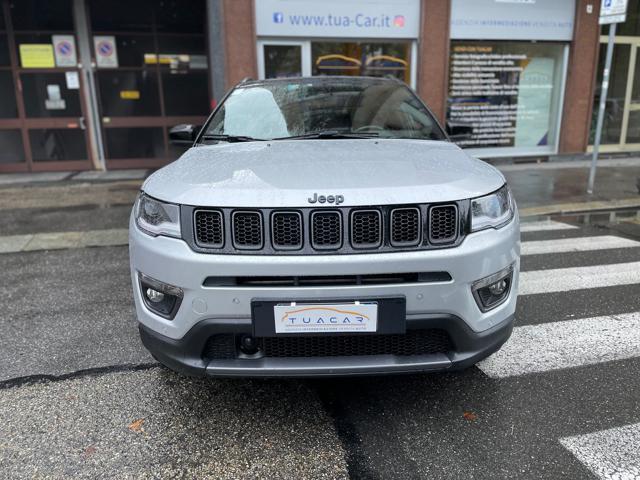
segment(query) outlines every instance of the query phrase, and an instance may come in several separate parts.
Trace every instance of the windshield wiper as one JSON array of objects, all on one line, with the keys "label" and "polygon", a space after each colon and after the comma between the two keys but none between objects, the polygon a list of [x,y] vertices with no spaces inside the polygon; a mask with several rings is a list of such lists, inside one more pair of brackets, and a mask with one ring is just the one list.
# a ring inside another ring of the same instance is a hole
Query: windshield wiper
[{"label": "windshield wiper", "polygon": [[328,130],[328,131],[313,132],[305,134],[275,138],[272,140],[285,140],[308,139],[362,139],[379,137],[378,132],[367,132],[357,133]]},{"label": "windshield wiper", "polygon": [[231,143],[240,142],[264,141],[263,139],[259,139],[248,136],[238,135],[216,134],[206,134],[201,137],[203,141],[204,140],[212,140],[225,141]]}]

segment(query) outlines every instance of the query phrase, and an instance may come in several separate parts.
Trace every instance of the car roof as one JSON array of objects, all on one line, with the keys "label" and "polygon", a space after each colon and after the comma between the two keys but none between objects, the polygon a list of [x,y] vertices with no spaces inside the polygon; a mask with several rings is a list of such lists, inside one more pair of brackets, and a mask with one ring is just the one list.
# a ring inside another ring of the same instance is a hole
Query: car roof
[{"label": "car roof", "polygon": [[236,87],[256,86],[270,84],[286,83],[289,84],[324,84],[339,83],[343,85],[346,83],[352,83],[356,85],[369,85],[389,83],[404,84],[402,81],[394,77],[349,76],[344,76],[333,75],[329,76],[317,76],[295,77],[287,77],[267,79],[260,80],[246,79],[239,83]]}]

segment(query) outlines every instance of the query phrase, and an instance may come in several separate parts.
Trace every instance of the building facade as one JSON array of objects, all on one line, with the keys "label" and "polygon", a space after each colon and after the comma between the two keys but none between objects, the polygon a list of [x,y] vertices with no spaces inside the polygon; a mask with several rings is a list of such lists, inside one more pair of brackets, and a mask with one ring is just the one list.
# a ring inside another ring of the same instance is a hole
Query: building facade
[{"label": "building facade", "polygon": [[[459,145],[479,157],[520,157],[588,153],[594,102],[599,99],[599,79],[604,55],[599,46],[608,32],[598,26],[599,0],[322,0],[0,0],[0,172],[158,167],[176,158],[182,152],[168,143],[168,129],[179,123],[200,124],[228,88],[245,77],[266,78],[306,75],[371,75],[396,77],[415,88]],[[632,0],[627,21],[617,37],[603,141],[605,152],[640,151],[640,74],[636,80],[640,0]]]}]

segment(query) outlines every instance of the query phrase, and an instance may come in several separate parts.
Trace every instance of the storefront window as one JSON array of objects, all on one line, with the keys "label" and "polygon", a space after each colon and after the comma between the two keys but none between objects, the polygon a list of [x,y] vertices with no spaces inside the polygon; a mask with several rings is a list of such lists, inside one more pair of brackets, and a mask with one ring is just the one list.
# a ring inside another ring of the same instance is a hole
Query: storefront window
[{"label": "storefront window", "polygon": [[97,67],[97,81],[105,142],[105,156],[111,160],[120,160],[117,165],[148,165],[148,159],[166,159],[171,151],[166,130],[178,123],[202,123],[210,110],[206,33],[205,29],[206,9],[204,0],[145,0],[134,2],[123,0],[104,1],[90,0],[89,7],[93,39],[93,52]]},{"label": "storefront window", "polygon": [[[629,66],[631,47],[630,45],[615,45],[613,55],[606,104],[606,113],[604,118],[601,142],[603,144],[618,144],[620,140],[624,115],[625,101],[627,82],[627,74]],[[592,112],[592,121],[590,135],[590,143],[593,143],[600,99],[602,83],[602,77],[606,52],[606,48],[601,48],[599,55],[600,57],[597,72],[597,81]]]},{"label": "storefront window", "polygon": [[100,97],[103,114],[108,117],[139,116],[155,116],[160,114],[160,104],[158,90],[158,81],[156,72],[142,71],[98,71]]},{"label": "storefront window", "polygon": [[21,163],[25,162],[24,151],[22,142],[22,138],[20,130],[0,130],[0,164],[17,163]]},{"label": "storefront window", "polygon": [[29,131],[29,137],[32,155],[35,162],[52,161],[79,160],[86,159],[87,155],[86,143],[84,132],[79,129],[33,129]]},{"label": "storefront window", "polygon": [[206,70],[201,72],[187,73],[163,72],[162,77],[165,110],[167,115],[174,116],[201,115],[205,116],[209,113],[208,90],[207,80],[208,76]]},{"label": "storefront window", "polygon": [[410,84],[410,43],[373,43],[351,42],[311,42],[312,75],[359,75],[380,77],[385,76],[393,76]]},{"label": "storefront window", "polygon": [[447,129],[453,140],[463,148],[509,148],[515,153],[555,150],[564,68],[564,44],[496,41],[491,42],[453,41],[451,47],[448,106],[447,111]]},{"label": "storefront window", "polygon": [[149,0],[111,0],[107,1],[101,0],[91,0],[89,7],[89,11],[91,19],[91,26],[94,31],[108,31],[112,32],[119,31],[138,32],[142,31],[151,32],[153,23],[152,16],[153,3]]},{"label": "storefront window", "polygon": [[78,117],[82,116],[79,91],[78,89],[68,89],[64,73],[29,73],[20,75],[20,79],[22,86],[26,115],[28,118],[57,117]]},{"label": "storefront window", "polygon": [[16,118],[18,115],[16,104],[13,76],[10,70],[0,70],[0,91],[3,97],[0,103],[0,118]]},{"label": "storefront window", "polygon": [[106,141],[108,154],[110,159],[145,158],[164,157],[164,147],[163,132],[162,128],[112,128],[107,130],[106,135]]},{"label": "storefront window", "polygon": [[7,36],[0,33],[0,66],[6,66],[10,64],[9,50],[8,47]]},{"label": "storefront window", "polygon": [[264,45],[265,78],[278,78],[302,76],[302,46],[298,45]]},{"label": "storefront window", "polygon": [[71,0],[15,0],[10,3],[11,14],[14,29],[32,31],[38,30],[61,31],[74,31],[72,4]]}]

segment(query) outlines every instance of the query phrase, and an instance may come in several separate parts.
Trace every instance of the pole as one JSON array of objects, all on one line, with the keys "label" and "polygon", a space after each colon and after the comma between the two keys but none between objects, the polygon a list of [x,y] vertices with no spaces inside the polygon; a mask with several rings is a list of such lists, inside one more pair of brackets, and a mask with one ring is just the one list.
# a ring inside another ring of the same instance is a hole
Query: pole
[{"label": "pole", "polygon": [[212,98],[216,103],[220,101],[224,95],[226,90],[225,79],[226,72],[225,65],[226,60],[224,34],[223,4],[222,0],[207,0],[208,30],[208,50],[209,54],[208,61],[209,74],[212,87]]},{"label": "pole", "polygon": [[90,45],[93,45],[89,31],[86,8],[84,0],[74,0],[73,5],[76,29],[78,37],[78,48],[79,58],[81,66],[79,67],[83,80],[83,88],[81,91],[85,98],[85,103],[88,109],[86,123],[90,135],[88,135],[92,161],[96,170],[106,171],[106,166],[101,126],[101,120],[97,100],[97,90],[94,75],[94,65],[92,65]]},{"label": "pole", "polygon": [[610,24],[607,47],[605,65],[603,74],[601,91],[594,143],[587,190],[587,194],[593,194],[598,156],[601,139],[608,90],[610,73],[616,29],[616,23]]}]

